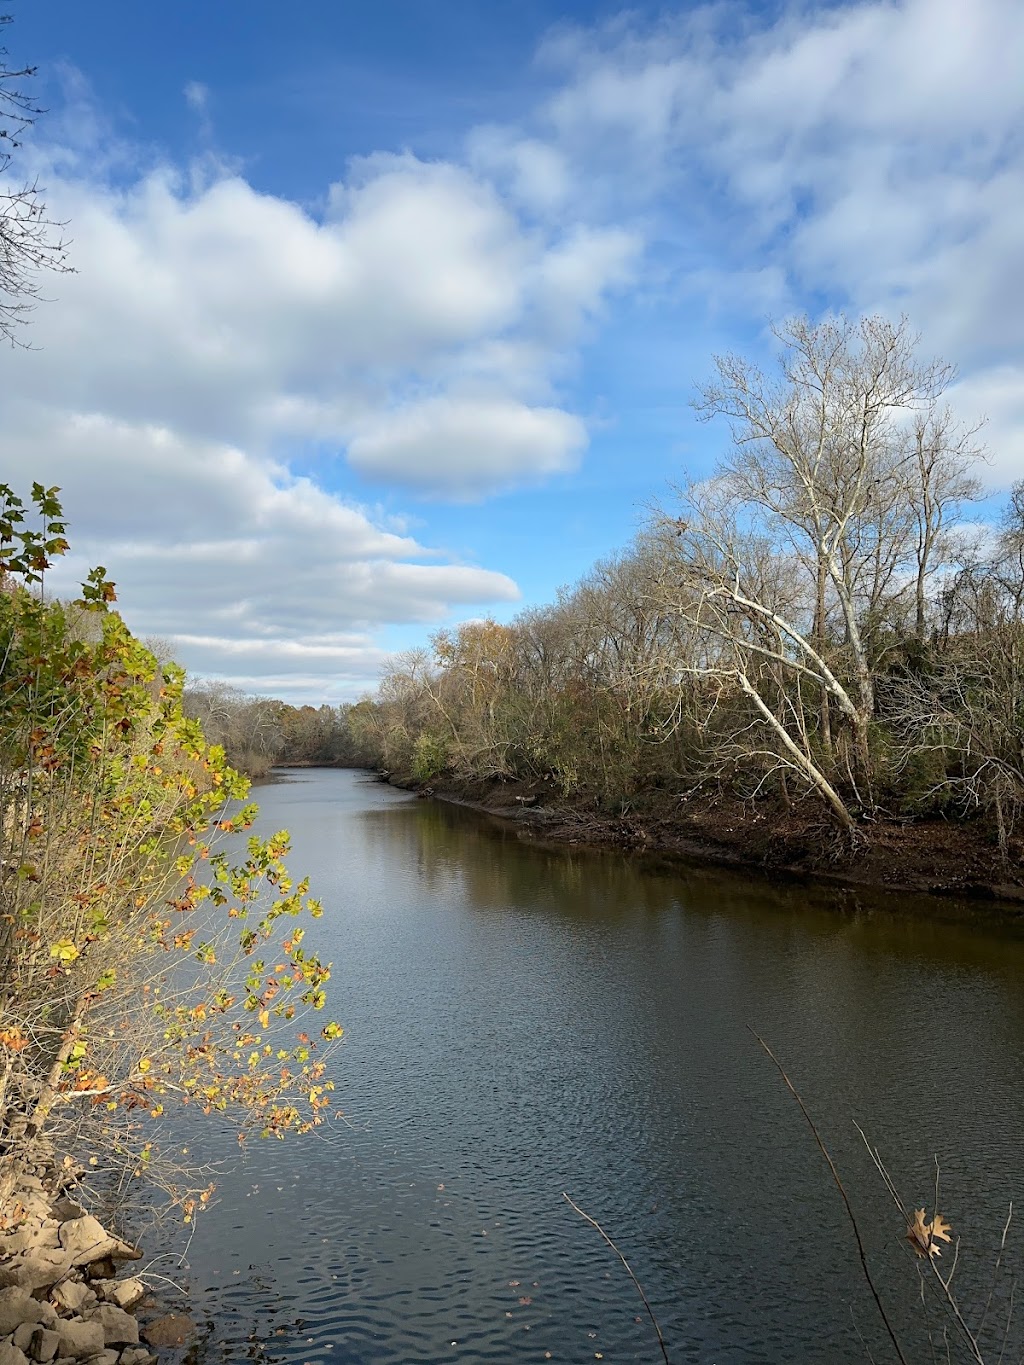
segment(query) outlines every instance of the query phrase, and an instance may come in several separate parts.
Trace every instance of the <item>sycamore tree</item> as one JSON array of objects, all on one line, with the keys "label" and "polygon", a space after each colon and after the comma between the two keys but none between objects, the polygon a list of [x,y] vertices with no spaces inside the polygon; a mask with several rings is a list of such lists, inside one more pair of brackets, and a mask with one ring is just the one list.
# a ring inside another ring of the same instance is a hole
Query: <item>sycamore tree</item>
[{"label": "sycamore tree", "polygon": [[[19,325],[24,323],[40,293],[40,277],[43,272],[66,273],[70,270],[62,223],[50,218],[38,181],[12,178],[11,165],[24,135],[43,111],[36,103],[26,83],[37,73],[33,66],[9,61],[6,47],[0,44],[0,338],[17,345]],[[0,38],[11,19],[9,15],[0,15]]]},{"label": "sycamore tree", "polygon": [[[248,786],[182,710],[183,671],[173,664],[162,668],[111,607],[116,595],[102,567],[90,572],[79,600],[70,604],[47,598],[47,568],[68,549],[57,491],[35,484],[29,508],[0,484],[0,1207],[24,1170],[54,1145],[76,1155],[87,1151],[123,1176],[157,1166],[161,1119],[177,1104],[235,1118],[240,1141],[252,1132],[279,1137],[320,1124],[331,1103],[325,1060],[341,1031],[334,1022],[314,1027],[311,1019],[324,1007],[329,968],[303,946],[304,919],[322,913],[304,881],[293,882],[286,870],[287,834],[243,840],[257,811],[245,802]],[[191,1217],[198,1191],[164,1177],[172,1196]]]}]

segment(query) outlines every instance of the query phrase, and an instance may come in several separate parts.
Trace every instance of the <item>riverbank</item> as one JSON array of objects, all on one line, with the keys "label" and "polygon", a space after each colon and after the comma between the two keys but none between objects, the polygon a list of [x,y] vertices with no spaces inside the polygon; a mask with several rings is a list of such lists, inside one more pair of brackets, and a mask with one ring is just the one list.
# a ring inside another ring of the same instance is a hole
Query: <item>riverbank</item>
[{"label": "riverbank", "polygon": [[59,1165],[50,1160],[23,1174],[0,1215],[0,1362],[6,1365],[87,1360],[92,1365],[158,1365],[152,1346],[180,1346],[192,1332],[192,1322],[182,1314],[167,1314],[148,1292],[143,1279],[120,1274],[124,1263],[141,1260],[141,1252],[112,1233],[73,1196],[79,1172],[69,1158]]},{"label": "riverbank", "polygon": [[469,807],[515,824],[524,837],[742,869],[767,875],[826,880],[881,889],[1001,903],[1008,911],[1024,913],[1024,839],[1011,838],[1009,862],[1004,862],[990,831],[977,821],[879,819],[861,826],[858,843],[851,847],[834,825],[812,810],[784,809],[716,794],[696,793],[677,798],[661,793],[638,796],[627,810],[615,814],[566,798],[550,785],[496,780],[412,782],[389,776],[386,780],[409,791]]}]

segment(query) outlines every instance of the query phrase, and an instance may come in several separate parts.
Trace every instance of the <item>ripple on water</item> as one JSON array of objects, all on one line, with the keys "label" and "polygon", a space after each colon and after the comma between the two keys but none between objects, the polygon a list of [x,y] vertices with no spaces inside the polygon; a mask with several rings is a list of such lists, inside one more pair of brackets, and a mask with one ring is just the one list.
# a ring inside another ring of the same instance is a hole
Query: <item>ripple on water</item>
[{"label": "ripple on water", "polygon": [[875,1331],[842,1212],[799,1114],[745,1028],[753,1023],[787,1062],[842,1166],[899,1315],[913,1316],[916,1277],[891,1249],[900,1234],[850,1121],[857,1118],[883,1150],[909,1201],[930,1199],[933,1152],[943,1159],[946,1212],[980,1254],[964,1253],[965,1285],[981,1280],[1010,1198],[1021,1198],[1020,1097],[1024,1092],[1024,954],[1020,943],[979,929],[910,921],[830,891],[776,890],[715,874],[657,875],[612,858],[541,850],[495,833],[470,814],[414,801],[348,773],[314,773],[260,791],[266,829],[292,828],[292,866],[311,874],[327,913],[309,932],[309,945],[335,961],[331,1010],[346,1026],[338,1096],[349,1120],[303,1141],[255,1145],[237,1162],[228,1131],[212,1143],[226,1162],[215,1209],[201,1221],[190,1250],[193,1297],[204,1332],[196,1363],[243,1360],[379,1365],[529,1361],[654,1361],[658,1345],[641,1303],[614,1253],[560,1198],[565,1189],[616,1236],[654,1304],[674,1358],[757,1365],[861,1359],[850,1311],[871,1340]]}]

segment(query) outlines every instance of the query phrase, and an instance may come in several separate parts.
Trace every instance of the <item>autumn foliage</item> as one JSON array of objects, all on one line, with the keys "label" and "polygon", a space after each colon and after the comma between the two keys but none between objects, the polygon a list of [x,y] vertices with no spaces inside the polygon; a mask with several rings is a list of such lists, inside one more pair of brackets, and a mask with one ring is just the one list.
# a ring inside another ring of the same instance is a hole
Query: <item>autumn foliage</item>
[{"label": "autumn foliage", "polygon": [[[163,1122],[174,1104],[235,1118],[240,1140],[250,1132],[279,1137],[319,1125],[331,1103],[325,1060],[340,1028],[311,1022],[324,1005],[329,968],[304,946],[304,920],[322,913],[304,881],[293,882],[284,863],[289,837],[246,838],[257,809],[245,803],[247,785],[182,710],[183,670],[173,665],[162,668],[111,607],[116,595],[102,567],[90,573],[79,600],[69,605],[46,597],[46,570],[68,547],[56,491],[36,484],[28,510],[7,486],[0,486],[0,1184],[1,1197],[44,1139],[128,1173],[156,1166]],[[171,1181],[167,1188],[190,1215],[195,1193]]]}]

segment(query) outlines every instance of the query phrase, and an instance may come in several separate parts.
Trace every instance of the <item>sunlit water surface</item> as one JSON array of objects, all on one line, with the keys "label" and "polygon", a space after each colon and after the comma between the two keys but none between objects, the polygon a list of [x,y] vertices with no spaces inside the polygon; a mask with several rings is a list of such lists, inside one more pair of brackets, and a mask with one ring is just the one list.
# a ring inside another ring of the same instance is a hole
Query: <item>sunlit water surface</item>
[{"label": "sunlit water surface", "polygon": [[[933,1204],[934,1155],[941,1161],[941,1208],[964,1239],[957,1279],[968,1303],[984,1297],[1008,1202],[1021,1194],[1021,1097],[1024,1092],[1024,944],[1011,926],[981,915],[929,920],[918,905],[835,889],[780,885],[704,870],[668,872],[617,856],[542,846],[472,812],[411,798],[350,771],[302,771],[259,791],[261,831],[292,830],[291,869],[309,873],[326,910],[307,940],[334,964],[329,1011],[347,1030],[335,1074],[345,1119],[301,1140],[250,1144],[242,1160],[229,1133],[193,1133],[205,1155],[222,1158],[217,1207],[202,1219],[188,1250],[193,1311],[202,1333],[194,1359],[398,1363],[661,1360],[655,1331],[619,1259],[562,1198],[563,1190],[602,1224],[627,1256],[657,1315],[673,1362],[826,1362],[868,1359],[857,1332],[887,1357],[841,1204],[803,1117],[748,1029],[762,1033],[791,1073],[847,1181],[887,1301],[911,1344],[921,1339],[916,1267],[900,1245],[901,1226],[853,1125],[856,1119],[881,1151],[908,1204]],[[997,1289],[989,1321],[1001,1331],[1005,1289]]]}]

